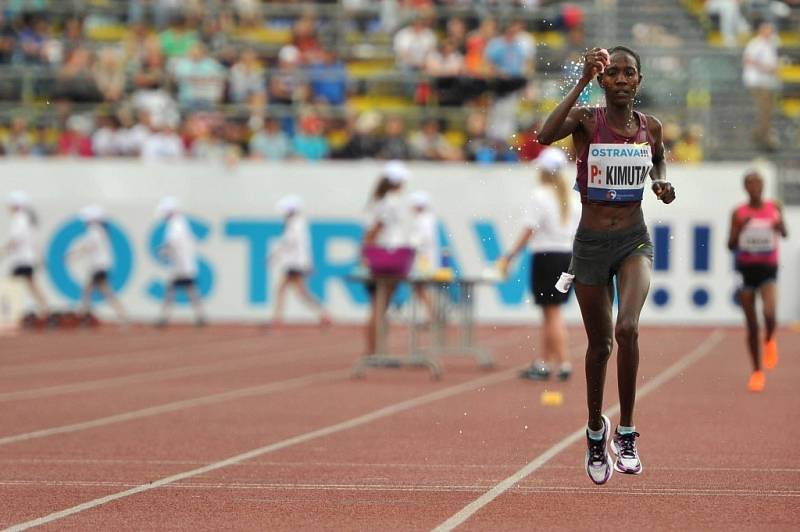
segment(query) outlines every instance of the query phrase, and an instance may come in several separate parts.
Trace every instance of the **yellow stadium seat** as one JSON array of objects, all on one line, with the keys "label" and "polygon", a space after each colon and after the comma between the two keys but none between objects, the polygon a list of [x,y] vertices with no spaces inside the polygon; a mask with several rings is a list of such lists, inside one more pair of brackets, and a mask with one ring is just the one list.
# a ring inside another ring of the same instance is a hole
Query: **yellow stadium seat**
[{"label": "yellow stadium seat", "polygon": [[382,112],[393,112],[406,111],[414,108],[414,103],[405,98],[393,96],[356,96],[350,99],[349,104],[358,112],[378,110]]},{"label": "yellow stadium seat", "polygon": [[291,38],[291,30],[287,29],[253,28],[239,28],[233,31],[234,38],[262,44],[282,45],[289,42]]},{"label": "yellow stadium seat", "polygon": [[800,65],[785,65],[780,67],[779,68],[779,77],[783,82],[794,83],[800,83]]},{"label": "yellow stadium seat", "polygon": [[463,131],[457,130],[447,130],[443,135],[446,140],[450,145],[455,146],[463,146],[466,142],[466,136]]},{"label": "yellow stadium seat", "polygon": [[105,42],[111,42],[120,41],[126,39],[129,33],[128,27],[123,25],[108,25],[106,26],[97,26],[88,28],[87,33],[87,37],[91,40]]},{"label": "yellow stadium seat", "polygon": [[794,98],[796,99],[784,99],[781,103],[781,107],[785,115],[792,118],[800,118],[800,99]]},{"label": "yellow stadium seat", "polygon": [[556,49],[564,47],[565,41],[565,37],[563,33],[559,31],[553,30],[552,31],[536,32],[532,34],[538,46],[539,45],[545,45]]},{"label": "yellow stadium seat", "polygon": [[353,77],[368,77],[374,75],[395,71],[395,62],[391,59],[385,60],[370,60],[352,61],[347,63],[346,68],[349,75]]}]

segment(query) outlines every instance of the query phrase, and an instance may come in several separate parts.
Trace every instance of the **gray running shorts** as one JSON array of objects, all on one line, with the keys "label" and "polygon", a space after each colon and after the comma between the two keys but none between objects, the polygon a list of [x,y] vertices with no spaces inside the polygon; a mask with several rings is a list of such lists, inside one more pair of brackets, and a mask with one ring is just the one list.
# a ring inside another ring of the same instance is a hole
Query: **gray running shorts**
[{"label": "gray running shorts", "polygon": [[610,283],[625,259],[632,256],[641,255],[653,259],[654,249],[646,226],[643,220],[624,229],[609,231],[601,231],[578,228],[574,239],[572,259],[570,270],[575,276],[575,281],[588,285],[606,285]]}]

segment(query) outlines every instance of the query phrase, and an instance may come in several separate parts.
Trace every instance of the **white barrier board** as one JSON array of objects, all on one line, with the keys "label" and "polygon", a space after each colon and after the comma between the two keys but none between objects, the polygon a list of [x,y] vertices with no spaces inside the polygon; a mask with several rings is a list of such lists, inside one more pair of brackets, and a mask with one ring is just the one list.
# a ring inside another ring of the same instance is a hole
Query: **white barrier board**
[{"label": "white barrier board", "polygon": [[[161,232],[153,211],[160,197],[170,194],[179,197],[198,237],[201,262],[200,283],[211,319],[264,320],[270,316],[276,272],[267,272],[264,259],[282,229],[274,204],[287,193],[303,196],[312,232],[315,271],[309,286],[340,321],[362,319],[366,311],[366,295],[360,286],[346,283],[343,278],[357,263],[366,205],[382,163],[244,163],[233,169],[201,163],[145,164],[137,161],[13,160],[1,161],[0,195],[21,188],[31,196],[41,219],[40,234],[46,269],[41,279],[49,297],[60,306],[75,304],[86,270],[79,261],[65,265],[62,255],[84,231],[76,212],[89,203],[101,204],[111,216],[115,261],[111,281],[133,317],[153,318],[158,312],[166,269],[154,253]],[[657,203],[648,191],[642,208],[657,249],[651,292],[642,317],[642,323],[741,323],[742,317],[732,300],[735,278],[726,242],[731,209],[746,199],[741,180],[747,164],[707,164],[698,166],[670,166],[668,173],[679,194],[674,205]],[[513,241],[519,232],[521,212],[536,181],[534,166],[513,165],[410,164],[413,174],[406,190],[428,190],[442,225],[442,243],[448,247],[459,272],[481,274]],[[507,282],[478,289],[478,318],[485,321],[538,321],[539,315],[530,302],[527,261],[517,261]],[[793,229],[800,228],[800,212],[787,211],[790,239],[782,241],[779,316],[783,322],[800,318],[798,306],[800,239]],[[292,300],[288,308],[289,318],[308,319],[312,315]],[[572,323],[580,319],[574,297],[564,310]],[[0,216],[0,238],[7,239],[9,216]],[[773,191],[771,168],[765,167],[767,195]]]}]

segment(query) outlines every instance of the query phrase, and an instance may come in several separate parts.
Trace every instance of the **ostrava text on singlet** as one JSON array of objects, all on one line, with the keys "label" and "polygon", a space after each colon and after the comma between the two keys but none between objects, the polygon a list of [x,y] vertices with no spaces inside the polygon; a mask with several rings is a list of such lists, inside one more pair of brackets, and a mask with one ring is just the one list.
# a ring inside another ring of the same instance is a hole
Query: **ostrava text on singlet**
[{"label": "ostrava text on singlet", "polygon": [[639,123],[638,131],[632,137],[626,137],[616,134],[607,124],[605,108],[595,108],[595,125],[589,145],[578,158],[576,188],[580,191],[582,203],[627,204],[642,201],[644,191],[652,166],[653,143],[647,128],[647,119],[643,114],[636,112]]}]

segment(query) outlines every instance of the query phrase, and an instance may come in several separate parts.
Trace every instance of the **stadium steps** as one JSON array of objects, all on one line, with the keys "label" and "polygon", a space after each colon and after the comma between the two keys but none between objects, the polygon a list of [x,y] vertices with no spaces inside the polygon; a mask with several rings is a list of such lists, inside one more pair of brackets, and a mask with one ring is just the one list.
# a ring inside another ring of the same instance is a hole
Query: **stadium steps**
[{"label": "stadium steps", "polygon": [[685,8],[679,3],[673,1],[655,0],[617,0],[617,10],[619,17],[617,27],[618,41],[631,43],[636,47],[633,31],[634,27],[638,24],[649,26],[662,26],[668,35],[680,38],[684,46],[692,46],[699,45],[705,42],[706,35],[704,30]]}]

